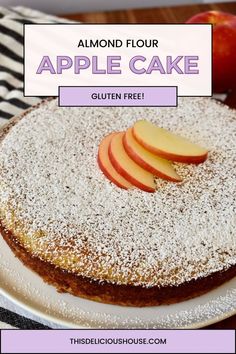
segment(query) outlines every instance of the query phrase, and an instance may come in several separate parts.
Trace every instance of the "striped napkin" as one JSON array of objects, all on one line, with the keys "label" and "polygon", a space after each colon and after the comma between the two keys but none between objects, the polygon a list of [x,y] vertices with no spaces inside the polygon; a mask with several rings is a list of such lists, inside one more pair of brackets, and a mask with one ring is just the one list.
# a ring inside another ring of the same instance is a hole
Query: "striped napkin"
[{"label": "striped napkin", "polygon": [[[40,102],[41,97],[23,97],[23,45],[24,41],[23,34],[23,23],[64,23],[69,21],[45,14],[28,8],[20,7],[6,8],[0,7],[0,125],[6,123],[6,120],[26,109],[32,105]],[[62,328],[62,327],[50,322],[44,320],[22,309],[7,299],[2,295],[0,295],[0,328],[44,329],[51,328]],[[1,286],[1,278],[0,280],[0,288]]]},{"label": "striped napkin", "polygon": [[37,103],[42,99],[39,97],[23,97],[23,45],[24,41],[23,32],[23,24],[25,23],[29,24],[38,23],[62,23],[69,22],[68,20],[60,19],[56,17],[47,15],[41,12],[22,7],[15,7],[8,9],[0,7],[0,118],[8,119],[26,109],[32,105]]}]

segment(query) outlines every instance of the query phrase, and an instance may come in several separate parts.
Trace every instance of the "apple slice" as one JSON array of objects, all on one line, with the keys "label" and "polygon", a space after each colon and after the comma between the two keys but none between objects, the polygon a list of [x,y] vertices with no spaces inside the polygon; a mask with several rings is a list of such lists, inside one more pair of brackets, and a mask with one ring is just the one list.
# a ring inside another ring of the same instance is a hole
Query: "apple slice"
[{"label": "apple slice", "polygon": [[126,132],[123,138],[123,142],[126,152],[132,160],[136,162],[140,166],[144,169],[150,172],[154,175],[166,180],[177,182],[181,181],[181,179],[174,169],[171,163],[167,160],[159,157],[150,152],[144,148],[137,142],[132,133],[132,128],[129,128]]},{"label": "apple slice", "polygon": [[145,191],[150,192],[155,192],[155,188],[154,177],[151,173],[145,170],[134,162],[128,155],[125,150],[123,144],[123,139],[125,132],[120,132],[112,137],[109,148],[109,154],[110,160],[116,171],[120,174],[131,183],[138,188]]},{"label": "apple slice", "polygon": [[124,189],[128,189],[132,187],[132,184],[130,183],[117,172],[114,168],[111,163],[108,154],[108,150],[111,139],[118,133],[112,133],[110,134],[104,138],[100,144],[98,152],[98,163],[101,170],[107,178],[119,187]]},{"label": "apple slice", "polygon": [[204,148],[198,145],[192,143],[187,139],[172,133],[162,128],[160,128],[149,122],[145,120],[140,120],[134,124],[132,131],[135,138],[144,148],[160,157],[170,160],[179,162],[190,163],[200,163],[206,160],[208,151]]}]

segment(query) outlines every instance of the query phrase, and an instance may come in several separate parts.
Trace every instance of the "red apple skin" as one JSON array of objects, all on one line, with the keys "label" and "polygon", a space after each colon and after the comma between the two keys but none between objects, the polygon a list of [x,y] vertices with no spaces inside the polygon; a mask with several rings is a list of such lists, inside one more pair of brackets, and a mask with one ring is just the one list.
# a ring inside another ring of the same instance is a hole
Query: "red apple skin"
[{"label": "red apple skin", "polygon": [[121,184],[112,177],[109,173],[104,167],[102,163],[99,154],[97,157],[97,160],[99,167],[105,176],[118,187],[126,190],[128,189],[127,187]]},{"label": "red apple skin", "polygon": [[140,145],[141,145],[146,149],[152,153],[157,155],[158,156],[168,160],[177,162],[186,163],[190,164],[190,163],[194,164],[198,164],[204,162],[207,158],[208,154],[207,151],[204,155],[198,156],[187,156],[177,155],[160,150],[156,148],[154,148],[145,142],[139,137],[135,134],[135,130],[133,128],[132,131],[134,137]]},{"label": "red apple skin", "polygon": [[[105,176],[118,187],[126,190],[132,187],[133,186],[128,187],[128,186],[121,183],[117,180],[111,175],[106,167],[103,163],[102,154],[101,156],[102,152],[101,150],[99,145],[99,152],[98,150],[97,160],[99,167]],[[116,133],[112,133],[107,136],[107,138],[115,135],[119,132],[114,132]]]},{"label": "red apple skin", "polygon": [[113,166],[120,175],[122,176],[134,186],[142,190],[150,193],[154,193],[155,191],[156,190],[143,184],[137,180],[132,176],[125,171],[120,165],[112,154],[111,146],[110,144],[108,152],[109,158]]},{"label": "red apple skin", "polygon": [[123,140],[123,144],[127,154],[129,155],[129,157],[144,169],[152,173],[153,175],[163,179],[166,180],[174,182],[178,182],[182,181],[181,178],[177,179],[171,177],[159,171],[151,166],[136,154],[130,147],[127,141],[126,136],[127,135],[124,135]]},{"label": "red apple skin", "polygon": [[200,13],[190,18],[186,23],[209,23],[213,24],[213,91],[219,93],[226,92],[230,89],[236,88],[236,20],[236,16],[232,14],[218,11],[209,11],[207,12]]}]

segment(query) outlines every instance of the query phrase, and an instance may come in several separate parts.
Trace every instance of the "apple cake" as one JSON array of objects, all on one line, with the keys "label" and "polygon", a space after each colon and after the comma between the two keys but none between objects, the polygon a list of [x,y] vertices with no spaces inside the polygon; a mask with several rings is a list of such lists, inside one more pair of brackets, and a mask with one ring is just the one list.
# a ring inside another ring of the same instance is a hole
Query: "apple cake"
[{"label": "apple cake", "polygon": [[[179,302],[207,292],[234,277],[236,273],[235,202],[235,152],[236,112],[208,98],[180,98],[178,108],[117,108],[113,107],[93,108],[63,108],[57,106],[57,100],[46,101],[14,118],[1,130],[0,153],[0,196],[1,234],[16,256],[27,266],[36,272],[47,282],[61,291],[92,300],[128,306],[149,306]],[[125,130],[138,120],[143,118],[190,139],[194,142],[206,147],[209,151],[208,159],[200,165],[175,163],[174,168],[184,181],[177,183],[155,179],[157,190],[153,195],[134,188],[127,190],[121,189],[104,177],[97,164],[97,152],[100,141],[111,132]]]}]

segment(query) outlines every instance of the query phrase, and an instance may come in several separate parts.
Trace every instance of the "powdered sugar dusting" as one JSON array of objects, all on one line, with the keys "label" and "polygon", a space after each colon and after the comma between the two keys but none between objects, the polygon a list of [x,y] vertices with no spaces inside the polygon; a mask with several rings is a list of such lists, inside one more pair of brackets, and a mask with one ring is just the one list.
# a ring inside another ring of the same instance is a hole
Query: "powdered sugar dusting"
[{"label": "powdered sugar dusting", "polygon": [[[186,281],[224,269],[236,263],[235,214],[235,152],[236,112],[209,99],[197,98],[181,98],[177,108],[59,108],[56,101],[51,101],[32,111],[10,130],[2,142],[0,152],[0,212],[6,226],[15,230],[21,243],[34,254],[66,269],[79,274],[100,280],[106,280],[121,284],[131,283],[144,286],[181,284]],[[99,143],[107,133],[126,129],[136,121],[143,118],[147,119],[163,127],[187,137],[193,141],[207,147],[210,151],[208,160],[199,166],[176,164],[177,171],[185,180],[179,184],[157,180],[158,192],[151,194],[136,190],[124,191],[109,182],[98,169],[96,158]]]}]

